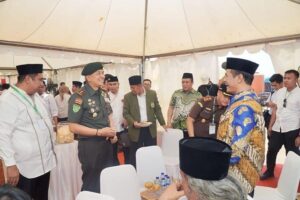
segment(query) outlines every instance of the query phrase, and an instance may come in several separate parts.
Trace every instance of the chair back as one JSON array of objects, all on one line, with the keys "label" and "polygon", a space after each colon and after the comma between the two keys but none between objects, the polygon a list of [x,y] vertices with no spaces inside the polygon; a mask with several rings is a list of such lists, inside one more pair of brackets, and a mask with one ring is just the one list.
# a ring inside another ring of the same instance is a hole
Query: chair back
[{"label": "chair back", "polygon": [[115,200],[114,198],[110,196],[97,193],[86,191],[82,191],[76,196],[76,200]]},{"label": "chair back", "polygon": [[137,174],[133,166],[131,165],[118,165],[120,166],[109,167],[102,170],[100,177],[100,181],[101,193],[107,195],[111,196],[116,200],[141,200]]},{"label": "chair back", "polygon": [[291,151],[289,151],[286,158],[279,178],[277,188],[278,192],[287,200],[296,199],[298,186],[299,185],[300,175],[300,156],[295,153]]},{"label": "chair back", "polygon": [[145,147],[142,147],[137,150],[136,155],[136,165],[137,173],[140,185],[141,186],[143,186],[145,182],[150,181],[154,181],[155,177],[160,175],[162,172],[166,174],[166,170],[163,158],[162,152],[159,146],[149,146]]},{"label": "chair back", "polygon": [[161,147],[163,156],[166,157],[172,157],[179,158],[179,140],[183,138],[183,134],[182,130],[178,129],[168,129],[166,133],[165,131],[162,135],[162,142]]}]

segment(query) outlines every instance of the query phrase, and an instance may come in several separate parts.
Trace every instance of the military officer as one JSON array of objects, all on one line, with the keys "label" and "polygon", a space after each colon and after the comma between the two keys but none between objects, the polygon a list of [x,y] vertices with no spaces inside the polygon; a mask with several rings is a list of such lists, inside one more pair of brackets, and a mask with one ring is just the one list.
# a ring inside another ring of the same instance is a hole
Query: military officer
[{"label": "military officer", "polygon": [[78,154],[82,167],[83,174],[82,179],[83,180],[82,191],[90,191],[100,193],[100,173],[105,167],[112,166],[112,143],[116,143],[116,129],[112,127],[112,112],[110,107],[106,103],[103,96],[103,92],[100,88],[103,83],[104,77],[104,72],[102,64],[99,61],[94,63],[90,63],[85,66],[81,74],[85,77],[86,83],[80,91],[72,95],[69,102],[69,123],[70,130],[74,133],[79,134]]},{"label": "military officer", "polygon": [[229,102],[231,94],[226,91],[226,84],[221,84],[217,93],[216,97],[209,96],[199,99],[192,108],[190,112],[186,121],[189,137],[199,136],[204,137],[209,137],[216,138],[216,134],[220,118],[220,116],[224,113],[227,106]]},{"label": "military officer", "polygon": [[71,89],[73,94],[74,93],[78,91],[79,91],[82,86],[82,82],[78,81],[72,81],[72,89]]}]

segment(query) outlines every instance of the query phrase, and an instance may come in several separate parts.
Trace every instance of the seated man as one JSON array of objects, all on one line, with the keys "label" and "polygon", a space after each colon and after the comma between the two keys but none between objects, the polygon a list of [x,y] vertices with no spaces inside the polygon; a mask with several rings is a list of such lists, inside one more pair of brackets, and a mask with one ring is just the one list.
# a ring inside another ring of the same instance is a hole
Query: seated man
[{"label": "seated man", "polygon": [[[160,197],[159,200],[176,200],[185,194],[188,200],[247,200],[247,193],[243,189],[237,180],[235,180],[232,176],[228,175],[229,164],[232,151],[230,146],[223,142],[212,138],[196,137],[192,138],[181,139],[179,143],[180,147],[180,165],[182,181],[181,185],[174,183],[170,185]],[[183,191],[179,189],[182,187]]]}]

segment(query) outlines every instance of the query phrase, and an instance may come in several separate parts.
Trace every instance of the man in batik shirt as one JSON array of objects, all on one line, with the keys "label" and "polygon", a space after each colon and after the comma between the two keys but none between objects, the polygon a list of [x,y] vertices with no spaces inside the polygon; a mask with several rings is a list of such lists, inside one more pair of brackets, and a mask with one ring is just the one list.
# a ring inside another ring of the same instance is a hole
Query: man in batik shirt
[{"label": "man in batik shirt", "polygon": [[172,95],[168,110],[167,123],[167,127],[170,128],[180,129],[183,130],[184,136],[188,137],[187,127],[186,124],[186,120],[191,109],[197,100],[201,97],[200,93],[193,89],[193,74],[191,73],[184,73],[182,77],[182,89],[176,90]]},{"label": "man in batik shirt", "polygon": [[258,64],[247,60],[235,58],[227,58],[227,63],[223,67],[227,70],[224,79],[227,86],[227,91],[235,95],[231,99],[227,109],[220,120],[217,138],[231,145],[232,149],[232,155],[230,163],[230,170],[237,180],[238,179],[250,196],[253,196],[255,185],[259,179],[264,160],[264,142],[265,138],[264,127],[264,123],[261,106],[257,101],[257,95],[252,91],[251,86],[254,76],[253,76],[258,66]]}]

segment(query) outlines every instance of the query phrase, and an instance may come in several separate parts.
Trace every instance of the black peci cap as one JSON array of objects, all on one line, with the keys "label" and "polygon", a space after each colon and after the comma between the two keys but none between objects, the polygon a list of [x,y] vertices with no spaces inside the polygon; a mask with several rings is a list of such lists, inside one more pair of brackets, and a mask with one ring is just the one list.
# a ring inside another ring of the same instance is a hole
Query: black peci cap
[{"label": "black peci cap", "polygon": [[41,64],[22,64],[24,65],[20,65],[16,66],[19,76],[20,75],[34,74],[43,73],[43,65]]},{"label": "black peci cap", "polygon": [[230,146],[224,142],[216,139],[211,138],[199,137],[194,137],[192,138],[184,138],[179,141],[180,161],[180,169],[186,174],[194,178],[206,180],[221,180],[227,176],[229,167],[232,150]]}]

